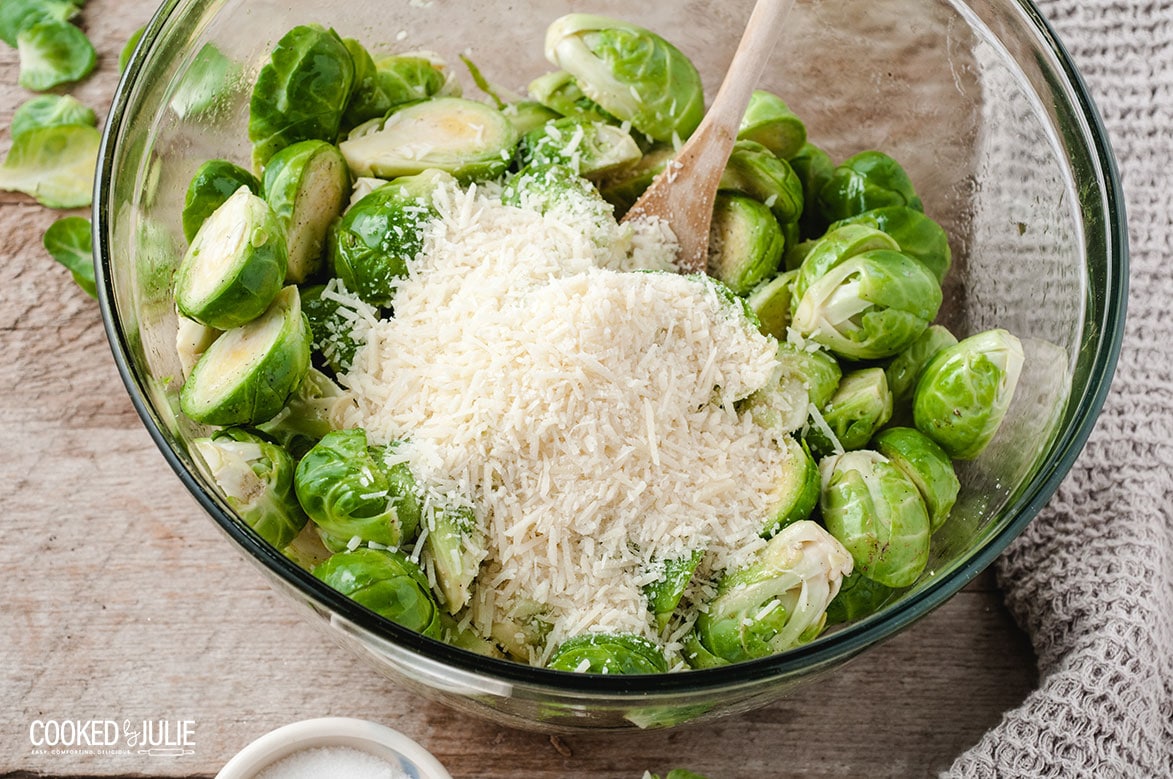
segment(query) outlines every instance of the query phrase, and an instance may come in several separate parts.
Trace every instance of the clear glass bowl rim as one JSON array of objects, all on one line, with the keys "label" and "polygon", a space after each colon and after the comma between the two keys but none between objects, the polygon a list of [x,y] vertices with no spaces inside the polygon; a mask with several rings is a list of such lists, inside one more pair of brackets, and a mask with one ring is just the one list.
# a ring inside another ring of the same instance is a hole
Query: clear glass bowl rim
[{"label": "clear glass bowl rim", "polygon": [[1085,332],[1095,327],[1101,334],[1088,371],[1089,381],[1082,395],[1068,400],[1077,405],[1055,440],[1051,458],[1042,465],[1007,507],[1014,516],[963,563],[939,575],[930,587],[897,601],[870,618],[778,655],[716,668],[666,674],[610,677],[554,671],[478,655],[429,638],[382,618],[326,586],[242,526],[181,462],[144,394],[131,360],[128,337],[115,313],[111,274],[105,269],[110,257],[110,206],[116,154],[113,145],[125,120],[133,84],[145,68],[145,56],[175,11],[189,0],[165,0],[149,22],[120,80],[105,124],[98,160],[92,219],[100,309],[115,362],[137,413],[173,471],[225,534],[259,565],[314,602],[365,631],[422,656],[472,674],[588,698],[695,693],[743,686],[755,681],[794,676],[846,660],[871,645],[891,637],[945,602],[993,562],[1053,496],[1085,445],[1108,395],[1123,337],[1128,288],[1128,244],[1123,195],[1116,163],[1103,122],[1083,79],[1050,24],[1030,0],[1012,0],[1054,54],[1074,100],[1073,109],[1086,120],[1089,132],[1080,134],[1101,175],[1105,240],[1108,249],[1107,286],[1098,317],[1085,324]]}]

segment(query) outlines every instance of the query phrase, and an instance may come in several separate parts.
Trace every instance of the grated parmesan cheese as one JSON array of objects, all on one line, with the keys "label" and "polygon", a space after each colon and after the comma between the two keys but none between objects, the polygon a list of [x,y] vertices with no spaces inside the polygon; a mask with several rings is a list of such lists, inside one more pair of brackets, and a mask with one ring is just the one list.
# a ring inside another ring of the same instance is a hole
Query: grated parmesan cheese
[{"label": "grated parmesan cheese", "polygon": [[[632,273],[631,269],[671,269],[675,243],[665,224],[635,221],[621,226],[575,204],[543,214],[502,205],[494,192],[452,187],[436,191],[434,205],[440,217],[427,226],[423,247],[395,294],[395,315],[366,328],[366,341],[342,381],[355,401],[346,424],[365,428],[372,443],[406,441],[397,449],[426,490],[424,506],[471,505],[487,547],[464,621],[481,633],[528,645],[531,662],[542,662],[563,639],[589,631],[630,632],[659,642],[670,653],[677,651],[695,616],[674,623],[661,641],[648,611],[643,589],[667,560],[706,550],[706,572],[743,564],[766,543],[759,536],[771,487],[790,457],[775,436],[733,406],[776,376],[776,342],[753,328],[709,283],[672,273]],[[541,646],[533,646],[533,634],[546,636]]]}]

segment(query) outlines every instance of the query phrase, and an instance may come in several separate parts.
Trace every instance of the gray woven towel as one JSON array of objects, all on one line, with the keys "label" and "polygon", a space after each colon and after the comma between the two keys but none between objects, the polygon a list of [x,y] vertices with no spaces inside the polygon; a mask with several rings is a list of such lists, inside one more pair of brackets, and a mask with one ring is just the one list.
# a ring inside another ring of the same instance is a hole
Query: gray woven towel
[{"label": "gray woven towel", "polygon": [[1128,322],[1116,377],[1103,413],[1081,457],[1053,500],[995,564],[1009,609],[1032,640],[1039,661],[1040,687],[952,765],[948,777],[1173,777],[1173,105],[1173,0],[1043,0],[1037,3],[1071,53],[1103,115],[1120,166],[1128,214],[1132,264]]}]

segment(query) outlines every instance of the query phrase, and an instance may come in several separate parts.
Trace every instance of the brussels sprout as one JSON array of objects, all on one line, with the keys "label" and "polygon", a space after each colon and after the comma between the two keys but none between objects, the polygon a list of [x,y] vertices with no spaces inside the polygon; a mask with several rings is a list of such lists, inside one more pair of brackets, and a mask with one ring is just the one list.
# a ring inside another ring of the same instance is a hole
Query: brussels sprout
[{"label": "brussels sprout", "polygon": [[826,231],[828,223],[819,210],[817,202],[817,195],[834,173],[835,166],[830,157],[824,150],[808,142],[803,145],[788,161],[795,173],[801,181],[804,207],[802,216],[799,221],[801,238],[812,239],[819,237]]},{"label": "brussels sprout", "polygon": [[804,256],[794,283],[794,295],[795,301],[801,298],[815,281],[832,269],[852,257],[867,251],[882,249],[898,251],[899,247],[892,237],[875,228],[859,225],[852,225],[828,232],[807,246]]},{"label": "brussels sprout", "polygon": [[226,331],[213,342],[198,360],[180,393],[180,409],[190,418],[200,423],[219,425],[254,425],[270,419],[281,410],[308,370],[310,353],[310,332],[301,310],[297,287],[291,285],[281,290],[266,311],[259,317],[242,326]]},{"label": "brussels sprout", "polygon": [[39,24],[54,22],[68,22],[80,13],[82,3],[71,0],[5,0],[0,5],[0,39],[13,48],[18,47],[18,34]]},{"label": "brussels sprout", "polygon": [[894,599],[900,590],[883,585],[868,578],[857,571],[853,572],[845,578],[838,594],[827,608],[827,625],[832,625],[852,622],[874,614]]},{"label": "brussels sprout", "polygon": [[175,301],[181,313],[198,322],[219,329],[226,329],[241,325],[261,315],[281,289],[285,278],[287,263],[284,232],[269,206],[243,185],[204,221],[180,263],[175,282]]},{"label": "brussels sprout", "polygon": [[580,175],[590,178],[602,177],[615,170],[625,168],[642,158],[642,152],[628,131],[616,126],[567,117],[550,122],[522,137],[518,150],[518,157],[522,165],[546,165],[555,164],[567,166]]},{"label": "brussels sprout", "polygon": [[658,630],[662,630],[667,626],[678,606],[704,555],[703,550],[697,550],[684,557],[665,559],[657,565],[662,568],[662,576],[644,587],[643,591],[648,601],[649,610],[652,614]]},{"label": "brussels sprout", "polygon": [[83,217],[71,216],[58,219],[46,230],[42,240],[44,247],[53,259],[69,270],[75,283],[92,297],[97,297],[94,266],[93,262],[91,224],[90,220]]},{"label": "brussels sprout", "polygon": [[214,44],[208,43],[201,47],[180,79],[169,104],[172,111],[181,119],[198,116],[226,103],[226,99],[240,81],[243,67],[227,57]]},{"label": "brussels sprout", "polygon": [[346,373],[350,370],[359,347],[365,343],[365,333],[360,334],[358,324],[362,314],[376,316],[378,311],[372,308],[361,313],[353,311],[354,301],[338,289],[340,282],[335,282],[335,286],[319,285],[302,287],[302,307],[309,323],[313,338],[312,343],[314,354],[336,374]]},{"label": "brussels sprout", "polygon": [[[797,300],[792,317],[792,328],[801,335],[823,345],[838,356],[852,360],[878,359],[894,355],[909,347],[925,330],[937,314],[942,301],[941,288],[933,275],[922,264],[899,252],[888,250],[872,250],[848,258],[813,280]],[[811,253],[804,263],[796,283],[796,296],[815,254]]]},{"label": "brussels sprout", "polygon": [[431,567],[444,604],[450,614],[455,614],[469,602],[471,585],[476,576],[481,562],[487,554],[483,532],[477,523],[473,511],[465,507],[446,507],[435,510],[428,518],[426,537],[424,541],[428,561]]},{"label": "brussels sprout", "polygon": [[216,159],[202,163],[193,176],[187,189],[181,218],[185,239],[190,243],[205,220],[243,186],[256,195],[261,194],[261,184],[252,173],[229,161]]},{"label": "brussels sprout", "polygon": [[33,128],[14,136],[12,145],[0,169],[0,190],[24,192],[46,207],[64,209],[88,206],[92,199],[94,175],[101,134],[95,127],[75,124]]},{"label": "brussels sprout", "polygon": [[774,374],[766,384],[748,396],[740,406],[741,412],[748,413],[757,425],[774,431],[780,438],[799,429],[807,419],[809,400],[805,377],[799,372],[792,370],[793,366],[780,361]]},{"label": "brussels sprout", "polygon": [[860,449],[868,444],[872,437],[891,417],[893,412],[892,399],[883,369],[876,367],[853,370],[845,374],[831,399],[822,410],[821,416],[834,440],[818,425],[812,425],[808,431],[805,440],[814,452],[822,456],[836,452],[835,440],[843,450]]},{"label": "brussels sprout", "polygon": [[182,377],[186,379],[202,355],[222,332],[189,319],[181,315],[177,315],[176,352],[180,363]]},{"label": "brussels sprout", "polygon": [[350,177],[346,162],[336,147],[324,141],[308,140],[286,147],[270,158],[265,170],[262,186],[264,197],[272,209],[285,234],[288,257],[286,280],[291,283],[303,283],[321,268],[324,244],[331,224],[342,213],[350,192]]},{"label": "brussels sprout", "polygon": [[919,577],[929,558],[930,524],[925,505],[915,485],[904,472],[882,455],[870,450],[857,450],[827,457],[820,462],[822,485],[820,508],[823,521],[828,531],[850,551],[859,573],[881,584],[896,588],[909,586]]},{"label": "brussels sprout", "polygon": [[191,444],[207,466],[213,479],[228,503],[244,522],[275,548],[282,549],[292,541],[306,524],[307,518],[294,495],[293,486],[295,464],[289,453],[279,445],[266,437],[244,428],[234,427],[216,431],[212,436],[195,439]]},{"label": "brussels sprout", "polygon": [[889,206],[907,206],[918,211],[923,211],[923,205],[906,173],[899,163],[889,156],[879,151],[865,151],[852,156],[836,167],[830,178],[818,191],[817,200],[818,207],[824,218],[831,222],[847,218],[874,209]]},{"label": "brussels sprout", "polygon": [[1021,343],[1017,337],[1002,329],[993,329],[976,334],[938,352],[926,366],[916,387],[913,403],[915,425],[955,459],[971,459],[980,454],[997,432],[1013,397],[1025,358]]},{"label": "brussels sprout", "polygon": [[786,160],[798,153],[806,142],[806,128],[802,121],[794,114],[780,97],[763,90],[755,90],[752,94],[740,124],[737,139],[755,142],[764,146],[779,158]]},{"label": "brussels sprout", "polygon": [[801,181],[787,163],[773,154],[768,148],[752,141],[742,140],[735,143],[728,162],[720,180],[720,189],[745,194],[766,204],[781,224],[796,222],[803,212],[803,206]]},{"label": "brussels sprout", "polygon": [[519,137],[515,128],[501,112],[491,106],[458,97],[440,97],[409,105],[394,112],[385,119],[374,120],[358,127],[339,146],[354,175],[390,178],[418,174],[430,169],[444,171],[464,182],[495,178],[506,170]]},{"label": "brussels sprout", "polygon": [[253,145],[253,162],[260,170],[277,151],[299,141],[317,139],[333,143],[338,138],[343,114],[351,93],[355,71],[352,56],[336,32],[317,25],[300,25],[287,32],[278,42],[258,75],[251,96],[248,128],[249,138]]},{"label": "brussels sprout", "polygon": [[411,102],[441,95],[458,95],[459,89],[451,89],[450,77],[434,62],[423,56],[404,54],[385,57],[376,60],[375,64],[379,88],[388,99],[392,108]]},{"label": "brussels sprout", "polygon": [[675,151],[671,146],[656,145],[644,152],[642,158],[628,167],[611,173],[597,182],[599,192],[606,200],[614,205],[618,214],[626,213],[659,173],[674,161]]},{"label": "brussels sprout", "polygon": [[502,112],[518,132],[522,136],[543,126],[548,122],[559,119],[562,115],[534,100],[522,100],[507,105],[503,108]]},{"label": "brussels sprout", "polygon": [[930,360],[941,350],[957,343],[957,339],[945,326],[933,324],[906,349],[891,360],[885,369],[889,387],[893,395],[894,406],[899,407],[911,400],[921,373]]},{"label": "brussels sprout", "polygon": [[899,246],[900,251],[922,262],[941,283],[951,266],[951,253],[947,235],[939,224],[918,210],[901,205],[873,209],[836,222],[830,226],[830,230],[849,224],[865,225],[880,230],[893,237]]},{"label": "brussels sprout", "polygon": [[352,205],[333,229],[330,241],[328,259],[331,268],[347,289],[372,306],[388,306],[393,298],[398,279],[407,274],[407,263],[422,250],[424,226],[436,217],[431,198],[433,191],[452,179],[439,171],[430,171],[416,176],[402,177],[377,188]]},{"label": "brussels sprout", "polygon": [[9,128],[10,136],[14,138],[22,133],[38,128],[78,125],[97,127],[97,118],[95,112],[73,97],[66,95],[41,95],[28,100],[16,109]]},{"label": "brussels sprout", "polygon": [[818,466],[806,445],[788,436],[783,439],[783,446],[789,454],[789,459],[769,493],[771,509],[761,533],[762,537],[769,538],[785,528],[799,521],[808,519],[818,504],[821,484]]},{"label": "brussels sprout", "polygon": [[400,551],[360,548],[352,551],[336,553],[313,569],[314,576],[359,604],[391,621],[435,639],[442,638],[441,613],[418,566]]},{"label": "brussels sprout", "polygon": [[498,648],[494,642],[481,636],[470,626],[458,621],[446,612],[441,611],[442,639],[446,644],[483,656],[499,659],[506,659],[505,654]]},{"label": "brussels sprout", "polygon": [[707,273],[728,286],[735,294],[742,295],[751,291],[756,285],[776,272],[784,245],[784,238],[778,223],[766,205],[751,198],[722,192],[715,201],[710,233]]},{"label": "brussels sprout", "polygon": [[956,501],[960,488],[960,484],[949,456],[934,442],[918,430],[906,427],[892,427],[877,433],[872,442],[872,447],[904,472],[918,489],[925,504],[930,523],[930,529],[933,533],[944,523]]},{"label": "brussels sprout", "polygon": [[775,654],[813,639],[821,632],[825,618],[825,609],[838,592],[842,578],[852,571],[852,557],[840,543],[814,521],[802,520],[787,526],[770,539],[751,564],[722,577],[715,597],[699,615],[694,631],[686,643],[685,658],[694,668],[749,660]]},{"label": "brussels sprout", "polygon": [[503,613],[497,615],[490,627],[491,638],[513,658],[523,661],[528,661],[540,647],[544,645],[552,627],[547,606],[532,600],[522,600],[513,604]]},{"label": "brussels sprout", "polygon": [[20,32],[17,37],[17,45],[20,61],[18,80],[20,86],[33,91],[43,91],[58,85],[80,80],[94,69],[97,59],[96,52],[92,44],[80,28],[68,22],[48,21],[30,27]]},{"label": "brussels sprout", "polygon": [[596,15],[570,14],[555,20],[548,28],[545,43],[546,58],[572,75],[585,95],[611,114],[653,139],[667,143],[686,138],[695,130],[704,113],[703,89],[699,73],[685,55],[658,35],[632,24]]},{"label": "brussels sprout", "polygon": [[824,350],[816,348],[801,348],[789,342],[780,342],[776,356],[785,374],[800,378],[807,391],[810,403],[819,409],[824,408],[833,396],[842,379],[842,370],[837,360],[830,354]]},{"label": "brussels sprout", "polygon": [[605,674],[645,674],[664,673],[668,671],[668,664],[661,650],[649,640],[633,634],[613,633],[592,633],[567,639],[554,650],[546,664],[549,669],[571,672]]},{"label": "brussels sprout", "polygon": [[536,102],[561,116],[573,117],[588,121],[595,121],[609,123],[616,119],[584,94],[573,76],[565,71],[554,71],[538,77],[529,83],[527,91]]},{"label": "brussels sprout", "polygon": [[591,236],[600,250],[609,254],[613,249],[611,243],[615,223],[612,206],[604,200],[587,180],[575,174],[571,168],[559,165],[543,165],[533,164],[524,168],[507,181],[502,193],[502,202],[544,214],[553,211],[573,214],[577,218],[589,219],[595,228]]},{"label": "brussels sprout", "polygon": [[300,459],[309,449],[329,433],[342,427],[340,416],[343,409],[354,402],[339,386],[326,375],[311,367],[307,371],[304,377],[281,411],[269,420],[259,424],[257,428],[281,444],[295,457]]},{"label": "brussels sprout", "polygon": [[359,428],[330,431],[303,456],[297,467],[295,478],[295,489],[298,500],[312,521],[326,534],[342,541],[357,537],[362,542],[397,547],[414,539],[419,530],[421,507],[412,475],[407,463],[387,464],[394,447],[374,447],[369,445],[365,431]]},{"label": "brussels sprout", "polygon": [[750,292],[746,299],[749,306],[756,314],[761,324],[760,329],[763,334],[770,335],[780,340],[784,339],[791,320],[792,285],[798,271],[787,271],[759,285]]}]

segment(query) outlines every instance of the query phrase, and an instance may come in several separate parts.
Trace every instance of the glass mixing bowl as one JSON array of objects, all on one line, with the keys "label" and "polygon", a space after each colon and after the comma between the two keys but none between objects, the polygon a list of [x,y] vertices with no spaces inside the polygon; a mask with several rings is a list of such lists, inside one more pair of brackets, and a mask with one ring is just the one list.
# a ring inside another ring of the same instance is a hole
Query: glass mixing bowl
[{"label": "glass mixing bowl", "polygon": [[[608,676],[567,674],[481,657],[421,636],[364,610],[273,550],[235,516],[195,460],[187,443],[203,431],[176,411],[181,379],[171,281],[184,247],[180,216],[186,184],[201,161],[219,157],[248,165],[247,110],[251,82],[278,38],[294,25],[319,21],[383,54],[426,47],[454,64],[466,49],[490,78],[516,88],[550,68],[541,55],[544,30],[551,20],[581,4],[437,0],[355,0],[344,4],[301,0],[167,0],[150,23],[117,91],[102,146],[94,213],[102,307],[110,342],[132,400],[168,462],[236,548],[336,637],[401,684],[425,695],[508,724],[551,731],[670,726],[759,707],[901,630],[952,596],[995,558],[1050,498],[1083,446],[1107,393],[1123,329],[1127,266],[1123,200],[1105,132],[1076,69],[1036,8],[1025,0],[888,0],[809,0],[796,5],[761,86],[781,94],[807,125],[810,138],[838,160],[864,148],[881,148],[904,164],[932,216],[949,231],[955,254],[940,320],[958,334],[1003,326],[1022,338],[1028,359],[1014,403],[998,436],[981,457],[961,467],[962,493],[950,521],[935,535],[929,567],[917,584],[884,610],[777,656],[716,669],[651,676]],[[627,19],[660,32],[695,60],[712,98],[752,6],[748,0],[631,3],[597,0],[590,10]],[[208,91],[208,61],[225,82]]]}]

